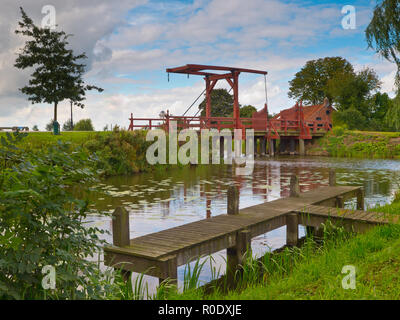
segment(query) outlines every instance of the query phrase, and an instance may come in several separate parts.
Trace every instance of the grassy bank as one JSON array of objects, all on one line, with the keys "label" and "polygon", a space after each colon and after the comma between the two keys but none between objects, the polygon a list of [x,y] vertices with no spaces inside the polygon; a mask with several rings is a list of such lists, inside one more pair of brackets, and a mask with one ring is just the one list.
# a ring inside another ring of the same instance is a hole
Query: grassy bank
[{"label": "grassy bank", "polygon": [[307,155],[322,155],[338,157],[349,157],[372,158],[389,158],[400,159],[400,132],[379,132],[357,131],[346,130],[340,127],[336,127],[322,138],[315,140],[311,146],[307,148]]},{"label": "grassy bank", "polygon": [[[151,142],[146,142],[146,131],[137,130],[133,132],[115,130],[117,131],[99,132],[63,132],[59,135],[54,135],[49,132],[29,132],[25,138],[20,141],[17,145],[24,153],[46,152],[51,147],[57,144],[58,142],[67,143],[69,147],[69,152],[74,152],[77,148],[81,148],[89,154],[94,156],[95,161],[92,162],[99,174],[104,176],[121,175],[127,175],[141,172],[145,172],[169,168],[169,165],[150,165],[146,160],[146,151]],[[0,137],[5,137],[6,132],[0,132]]]},{"label": "grassy bank", "polygon": [[[301,248],[286,249],[282,252],[275,254],[267,254],[261,262],[251,259],[244,265],[244,275],[237,280],[241,289],[224,293],[217,291],[211,294],[206,294],[201,290],[189,290],[181,294],[170,295],[168,299],[245,299],[253,300],[286,299],[400,299],[400,225],[396,224],[389,225],[376,227],[364,234],[353,234],[345,232],[340,228],[332,228],[327,225],[324,242],[322,246],[317,245],[312,239],[307,239],[305,245]],[[342,268],[347,265],[354,266],[356,271],[356,289],[343,289],[342,280],[349,273],[342,273]],[[390,215],[400,215],[400,203],[396,202],[390,205],[375,208],[374,211],[384,212]]]}]

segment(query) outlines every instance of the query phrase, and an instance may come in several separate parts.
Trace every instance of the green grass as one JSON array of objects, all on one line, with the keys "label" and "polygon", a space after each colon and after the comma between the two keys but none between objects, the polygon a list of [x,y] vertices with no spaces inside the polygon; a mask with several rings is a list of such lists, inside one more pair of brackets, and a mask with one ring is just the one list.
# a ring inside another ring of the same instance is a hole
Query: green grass
[{"label": "green grass", "polygon": [[318,140],[307,150],[308,154],[325,154],[330,156],[341,157],[377,158],[400,158],[400,132],[379,132],[357,131],[346,130],[340,127],[336,127],[329,133]]},{"label": "green grass", "polygon": [[[278,254],[267,254],[261,262],[254,259],[248,259],[244,266],[243,276],[238,278],[239,289],[233,290],[226,293],[219,290],[207,295],[201,290],[188,290],[181,294],[170,294],[167,299],[226,299],[243,300],[296,299],[352,299],[400,299],[400,224],[394,224],[376,227],[364,234],[354,234],[345,232],[342,228],[334,228],[327,225],[323,246],[318,246],[312,239],[308,239],[302,248],[288,248]],[[356,269],[356,289],[346,289],[342,288],[342,281],[346,274],[342,274],[342,268],[346,265],[353,265]],[[392,204],[372,209],[375,211],[384,212],[390,215],[400,215],[400,201]]]},{"label": "green grass", "polygon": [[[94,138],[96,134],[104,135],[111,134],[111,132],[75,132],[63,132],[59,135],[54,135],[50,132],[29,132],[27,136],[21,143],[20,147],[27,151],[35,149],[38,150],[53,145],[59,141],[66,142],[70,142],[74,146],[83,146],[85,142],[89,140]],[[0,132],[0,138],[2,135],[6,135],[6,132]]]}]

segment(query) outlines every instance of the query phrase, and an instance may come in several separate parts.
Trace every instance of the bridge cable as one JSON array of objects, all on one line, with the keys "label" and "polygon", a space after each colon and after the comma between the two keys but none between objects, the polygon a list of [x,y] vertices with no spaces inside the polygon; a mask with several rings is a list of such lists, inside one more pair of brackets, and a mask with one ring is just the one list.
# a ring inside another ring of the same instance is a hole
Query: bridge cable
[{"label": "bridge cable", "polygon": [[198,100],[204,93],[206,90],[205,88],[202,92],[194,101],[183,114],[182,116],[186,116],[185,115]]}]

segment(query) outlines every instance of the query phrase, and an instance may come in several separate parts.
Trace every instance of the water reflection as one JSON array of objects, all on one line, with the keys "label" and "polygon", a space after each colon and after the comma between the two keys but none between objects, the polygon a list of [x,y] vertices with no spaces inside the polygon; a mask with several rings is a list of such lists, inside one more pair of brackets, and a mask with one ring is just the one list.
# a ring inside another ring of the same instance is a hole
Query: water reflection
[{"label": "water reflection", "polygon": [[[329,168],[336,168],[337,185],[363,185],[365,190],[365,206],[369,207],[390,202],[400,182],[400,160],[375,160],[314,157],[310,158],[288,157],[271,158],[256,158],[252,176],[235,176],[232,166],[209,165],[205,166],[193,166],[181,169],[129,176],[109,178],[98,185],[90,194],[92,219],[96,225],[111,232],[111,219],[101,214],[105,212],[111,212],[118,206],[124,206],[130,213],[131,234],[132,238],[217,215],[226,213],[227,208],[226,199],[227,188],[232,184],[240,188],[240,208],[246,207],[288,196],[290,176],[294,174],[299,176],[301,193],[328,184]],[[280,247],[285,243],[285,228],[281,228],[265,235],[261,235],[252,241],[253,251],[257,257],[268,250]],[[181,267],[178,274],[183,278],[183,271]],[[210,275],[205,274],[204,280],[209,280]],[[111,241],[110,235],[106,240]],[[349,202],[348,206],[355,205]]]}]

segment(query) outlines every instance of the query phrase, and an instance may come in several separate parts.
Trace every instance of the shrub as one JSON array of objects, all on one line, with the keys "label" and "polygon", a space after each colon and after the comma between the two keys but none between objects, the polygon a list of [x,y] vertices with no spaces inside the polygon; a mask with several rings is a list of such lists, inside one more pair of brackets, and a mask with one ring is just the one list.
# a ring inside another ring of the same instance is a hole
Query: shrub
[{"label": "shrub", "polygon": [[[93,281],[99,273],[98,265],[87,260],[98,252],[102,243],[97,235],[104,232],[97,228],[84,226],[87,215],[87,202],[74,197],[71,190],[74,185],[87,183],[93,181],[94,177],[89,169],[91,160],[85,153],[78,149],[71,153],[67,152],[68,145],[60,142],[49,148],[47,152],[33,153],[20,153],[16,147],[19,137],[17,133],[13,135],[7,134],[6,138],[1,137],[0,172],[0,299],[41,299],[45,298],[68,299],[99,298],[104,288],[100,287],[99,281]],[[42,268],[47,265],[55,266],[56,274],[56,289],[44,290],[42,286]]]},{"label": "shrub", "polygon": [[73,130],[76,131],[94,131],[94,127],[93,127],[91,119],[81,119],[75,124]]}]

